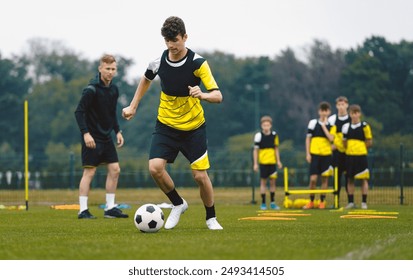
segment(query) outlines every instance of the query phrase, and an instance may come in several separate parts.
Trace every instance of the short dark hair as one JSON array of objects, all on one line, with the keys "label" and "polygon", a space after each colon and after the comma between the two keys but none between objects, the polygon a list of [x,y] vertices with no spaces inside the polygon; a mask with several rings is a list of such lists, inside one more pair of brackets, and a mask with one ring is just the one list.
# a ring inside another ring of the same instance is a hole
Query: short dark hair
[{"label": "short dark hair", "polygon": [[261,125],[263,122],[270,122],[272,125],[272,118],[270,116],[266,115],[267,116],[263,116],[260,121]]},{"label": "short dark hair", "polygon": [[361,113],[362,111],[361,112],[361,107],[357,104],[353,104],[349,106],[349,112],[357,112]]},{"label": "short dark hair", "polygon": [[348,103],[348,101],[347,97],[343,96],[338,96],[340,97],[336,98],[336,103],[340,102],[344,102]]},{"label": "short dark hair", "polygon": [[161,33],[164,38],[169,40],[173,39],[177,36],[179,35],[183,36],[186,34],[186,30],[185,25],[182,19],[178,17],[174,16],[171,16],[166,19],[161,29]]},{"label": "short dark hair", "polygon": [[331,110],[331,106],[329,102],[324,101],[320,103],[319,106],[319,110],[324,111]]}]

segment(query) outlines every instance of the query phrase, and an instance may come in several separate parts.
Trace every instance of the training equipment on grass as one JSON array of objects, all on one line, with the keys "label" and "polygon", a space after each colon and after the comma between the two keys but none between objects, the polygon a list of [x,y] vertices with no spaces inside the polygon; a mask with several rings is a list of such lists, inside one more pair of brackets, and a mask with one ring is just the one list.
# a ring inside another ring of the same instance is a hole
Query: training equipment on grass
[{"label": "training equipment on grass", "polygon": [[350,215],[397,215],[400,213],[398,212],[385,212],[367,211],[351,211],[347,213]]},{"label": "training equipment on grass", "polygon": [[[304,200],[298,200],[296,199],[293,203],[293,201],[289,199],[289,195],[294,194],[328,194],[330,193],[334,195],[334,208],[338,208],[338,169],[334,167],[334,189],[317,189],[309,190],[311,189],[293,190],[289,190],[288,175],[288,168],[284,166],[284,187],[285,195],[284,202],[283,204],[285,208],[301,208],[305,205]],[[315,205],[315,209],[319,206]]]},{"label": "training equipment on grass", "polygon": [[258,216],[254,216],[252,217],[246,217],[240,218],[237,220],[242,220],[259,221],[268,221],[281,220],[285,220],[292,221],[296,220],[296,218],[286,217],[276,217]]},{"label": "training equipment on grass", "polygon": [[29,146],[28,119],[28,102],[26,99],[24,102],[24,163],[25,169],[24,167],[25,189],[25,196],[26,210],[28,210],[29,196]]},{"label": "training equipment on grass", "polygon": [[164,214],[160,207],[154,204],[145,204],[140,207],[136,210],[134,217],[134,222],[136,227],[142,232],[149,233],[153,233],[159,231],[162,227],[164,223]]},{"label": "training equipment on grass", "polygon": [[50,207],[51,209],[60,210],[78,210],[80,209],[80,205],[78,204],[63,204],[61,205],[51,205]]},{"label": "training equipment on grass", "polygon": [[361,210],[357,210],[348,212],[348,214],[340,216],[340,218],[362,219],[397,219],[398,217],[392,215],[397,215],[400,213],[396,212],[377,212],[379,211],[368,209],[370,210],[363,209]]},{"label": "training equipment on grass", "polygon": [[24,205],[2,205],[1,203],[0,208],[0,210],[25,210],[26,208],[26,206]]},{"label": "training equipment on grass", "polygon": [[265,213],[259,213],[258,216],[263,217],[280,217],[297,216],[311,216],[311,214],[305,213],[288,213],[282,212],[284,213],[278,212],[271,212],[273,213],[267,212],[263,212]]},{"label": "training equipment on grass", "polygon": [[393,216],[377,215],[365,215],[359,214],[361,215],[344,215],[340,216],[340,218],[344,218],[359,219],[395,219],[399,218],[397,216]]}]

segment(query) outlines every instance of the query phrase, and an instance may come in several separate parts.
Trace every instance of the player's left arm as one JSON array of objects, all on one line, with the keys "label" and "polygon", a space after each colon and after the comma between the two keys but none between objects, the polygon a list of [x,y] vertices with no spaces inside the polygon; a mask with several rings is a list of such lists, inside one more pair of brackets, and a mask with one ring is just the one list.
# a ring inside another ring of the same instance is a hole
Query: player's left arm
[{"label": "player's left arm", "polygon": [[189,95],[195,98],[199,98],[200,100],[204,100],[211,103],[222,103],[223,97],[213,76],[210,68],[207,62],[208,61],[204,61],[200,67],[194,73],[198,78],[199,76],[201,80],[208,92],[203,92],[199,86],[193,86],[195,87],[188,86],[189,91]]},{"label": "player's left arm", "polygon": [[117,147],[119,148],[123,146],[124,144],[124,139],[121,131],[120,131],[116,134],[117,142]]},{"label": "player's left arm", "polygon": [[349,127],[349,125],[351,124],[347,123],[343,125],[342,130],[343,136],[342,140],[343,142],[343,146],[347,151],[347,135]]},{"label": "player's left arm", "polygon": [[281,169],[282,167],[282,163],[280,158],[279,147],[279,138],[277,133],[274,139],[274,149],[276,161],[278,168]]},{"label": "player's left arm", "polygon": [[366,140],[365,141],[366,147],[369,148],[372,146],[373,142],[373,138],[370,125],[369,125],[366,123],[363,129],[363,130],[365,137]]}]

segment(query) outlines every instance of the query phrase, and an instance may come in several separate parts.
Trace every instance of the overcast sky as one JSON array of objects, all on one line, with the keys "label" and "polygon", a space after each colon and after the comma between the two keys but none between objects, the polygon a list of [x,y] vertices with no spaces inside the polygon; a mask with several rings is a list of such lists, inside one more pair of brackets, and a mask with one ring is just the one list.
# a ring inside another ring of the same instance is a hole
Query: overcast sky
[{"label": "overcast sky", "polygon": [[10,57],[12,53],[19,55],[27,49],[27,40],[34,38],[44,38],[60,41],[69,48],[89,59],[96,59],[106,52],[121,55],[134,60],[135,64],[130,75],[140,77],[148,63],[159,56],[165,47],[160,31],[163,22],[168,16],[175,15],[185,20],[188,36],[187,46],[197,52],[218,50],[236,55],[237,57],[266,55],[272,58],[288,47],[298,51],[308,47],[315,39],[326,40],[333,49],[340,48],[348,49],[362,44],[365,39],[373,35],[384,36],[389,42],[398,42],[403,39],[413,42],[413,1],[409,0],[205,0],[201,1],[191,0],[154,0],[150,1],[134,0],[12,0],[2,1],[0,21],[0,51],[3,57]]}]

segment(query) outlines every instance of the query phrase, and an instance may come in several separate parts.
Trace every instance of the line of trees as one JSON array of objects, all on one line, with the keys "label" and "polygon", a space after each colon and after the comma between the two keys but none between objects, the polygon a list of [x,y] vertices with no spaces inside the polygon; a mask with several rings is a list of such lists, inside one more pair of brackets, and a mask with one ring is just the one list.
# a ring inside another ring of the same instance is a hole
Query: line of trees
[{"label": "line of trees", "polygon": [[[380,151],[397,151],[400,143],[404,143],[407,151],[413,146],[413,43],[405,41],[391,43],[382,37],[372,36],[364,41],[362,45],[348,50],[334,49],[325,41],[315,40],[306,50],[306,57],[301,61],[292,49],[287,48],[273,58],[268,56],[238,58],[231,54],[221,52],[201,53],[209,62],[224,97],[224,103],[217,105],[205,104],[210,149],[215,151],[215,162],[220,167],[246,168],[250,163],[250,156],[253,134],[258,128],[258,118],[266,113],[275,119],[274,126],[280,136],[282,153],[291,155],[285,160],[295,167],[305,164],[304,156],[295,156],[294,152],[303,151],[307,124],[310,119],[317,117],[317,104],[322,101],[329,101],[334,109],[335,97],[346,95],[351,102],[361,105],[365,119],[373,126],[374,148]],[[58,42],[42,39],[33,39],[28,42],[28,51],[10,58],[0,57],[0,169],[7,169],[11,159],[21,158],[23,153],[23,100],[29,100],[30,146],[31,166],[40,169],[67,169],[67,160],[61,157],[70,152],[80,155],[80,136],[73,114],[83,88],[96,73],[98,60],[89,60]],[[154,83],[143,100],[133,121],[127,122],[120,118],[121,109],[129,104],[139,80],[128,81],[127,73],[133,61],[118,54],[118,75],[116,79],[121,93],[118,106],[119,119],[127,143],[120,153],[134,157],[124,157],[123,169],[146,168],[147,152],[156,116],[160,87],[158,80]],[[379,161],[384,165],[391,165],[394,159],[385,156]]]}]

